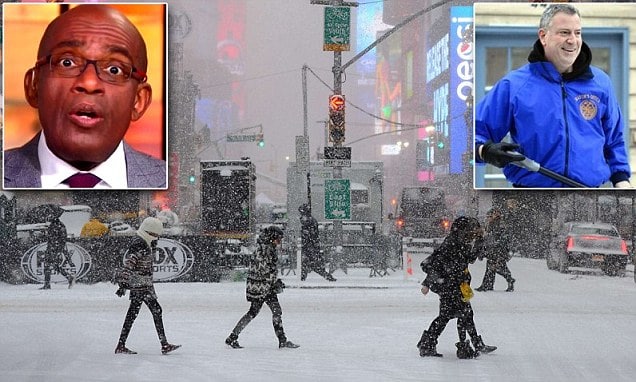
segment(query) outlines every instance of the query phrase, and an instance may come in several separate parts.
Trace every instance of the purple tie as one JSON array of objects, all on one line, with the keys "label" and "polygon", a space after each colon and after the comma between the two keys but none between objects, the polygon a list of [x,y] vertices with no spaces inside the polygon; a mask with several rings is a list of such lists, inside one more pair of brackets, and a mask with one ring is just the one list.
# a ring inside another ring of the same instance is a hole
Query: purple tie
[{"label": "purple tie", "polygon": [[76,173],[65,180],[64,183],[68,184],[72,188],[92,188],[102,180],[100,178],[90,173]]}]

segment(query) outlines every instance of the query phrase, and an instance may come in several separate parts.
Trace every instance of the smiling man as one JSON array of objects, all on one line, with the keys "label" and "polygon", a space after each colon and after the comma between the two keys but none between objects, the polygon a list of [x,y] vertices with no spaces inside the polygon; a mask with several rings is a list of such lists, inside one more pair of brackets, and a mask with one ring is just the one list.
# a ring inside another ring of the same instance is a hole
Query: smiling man
[{"label": "smiling man", "polygon": [[114,189],[147,188],[166,189],[166,162],[133,149],[122,140],[132,122],[141,118],[152,101],[152,89],[146,78],[147,60],[146,45],[139,31],[122,13],[106,5],[90,4],[75,7],[57,17],[48,25],[40,42],[35,65],[26,72],[24,78],[25,97],[30,105],[37,109],[42,131],[22,147],[5,151],[4,159],[4,187],[53,189],[64,188],[110,188]]},{"label": "smiling man", "polygon": [[[623,134],[624,120],[608,75],[598,68],[591,66],[592,52],[582,38],[581,19],[579,11],[572,4],[551,4],[544,12],[540,21],[537,40],[528,58],[529,63],[508,74],[497,83],[477,106],[475,114],[475,144],[476,160],[502,168],[507,179],[514,187],[557,188],[569,186],[540,173],[513,164],[527,156],[543,167],[589,187],[599,187],[610,180],[615,188],[632,188],[629,180],[631,173]],[[511,141],[501,142],[509,133]]]}]

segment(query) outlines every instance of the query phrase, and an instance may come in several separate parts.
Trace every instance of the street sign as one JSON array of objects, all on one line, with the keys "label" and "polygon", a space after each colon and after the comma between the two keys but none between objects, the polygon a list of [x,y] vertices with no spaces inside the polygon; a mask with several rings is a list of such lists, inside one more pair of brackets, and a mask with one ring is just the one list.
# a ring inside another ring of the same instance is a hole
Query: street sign
[{"label": "street sign", "polygon": [[350,195],[350,179],[325,179],[325,202],[324,204],[325,208],[324,215],[327,220],[351,220]]},{"label": "street sign", "polygon": [[324,166],[339,167],[351,167],[351,147],[330,147],[326,146],[328,147],[324,147]]},{"label": "street sign", "polygon": [[259,139],[262,139],[263,135],[264,134],[252,134],[234,135],[228,134],[226,137],[226,141],[229,142],[253,142]]},{"label": "street sign", "polygon": [[350,7],[333,7],[329,6],[324,8],[324,34],[323,51],[350,51]]}]

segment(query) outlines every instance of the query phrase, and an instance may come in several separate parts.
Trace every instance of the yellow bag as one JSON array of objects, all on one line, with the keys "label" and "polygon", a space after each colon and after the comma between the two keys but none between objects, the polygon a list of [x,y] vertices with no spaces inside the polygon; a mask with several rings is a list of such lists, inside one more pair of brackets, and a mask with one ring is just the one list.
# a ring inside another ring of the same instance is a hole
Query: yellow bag
[{"label": "yellow bag", "polygon": [[471,287],[468,283],[469,282],[462,282],[460,285],[460,290],[462,294],[462,301],[464,302],[468,302],[474,295],[474,293]]}]

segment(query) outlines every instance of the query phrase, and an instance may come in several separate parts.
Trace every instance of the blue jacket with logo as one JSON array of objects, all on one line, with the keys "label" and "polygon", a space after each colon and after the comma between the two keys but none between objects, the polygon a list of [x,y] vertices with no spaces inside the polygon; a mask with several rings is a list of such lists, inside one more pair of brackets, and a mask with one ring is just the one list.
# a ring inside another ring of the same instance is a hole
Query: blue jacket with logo
[{"label": "blue jacket with logo", "polygon": [[[521,146],[520,152],[543,167],[591,187],[599,187],[610,179],[613,183],[630,178],[630,168],[623,135],[624,121],[615,96],[609,76],[601,70],[590,65],[592,52],[584,42],[579,56],[573,66],[573,72],[561,75],[553,65],[545,59],[543,48],[538,40],[526,65],[510,73],[500,80],[477,106],[475,122],[475,134],[476,148],[488,141],[499,142],[509,133],[513,141]],[[532,172],[514,165],[509,165],[502,169],[508,181],[519,186],[548,188],[567,187],[561,183],[537,172]]]}]

